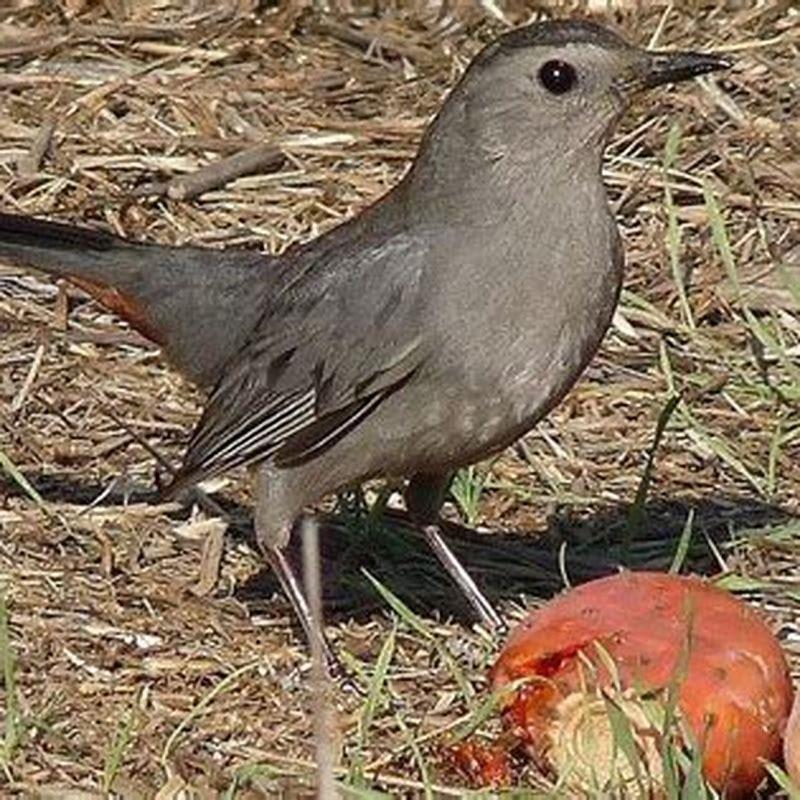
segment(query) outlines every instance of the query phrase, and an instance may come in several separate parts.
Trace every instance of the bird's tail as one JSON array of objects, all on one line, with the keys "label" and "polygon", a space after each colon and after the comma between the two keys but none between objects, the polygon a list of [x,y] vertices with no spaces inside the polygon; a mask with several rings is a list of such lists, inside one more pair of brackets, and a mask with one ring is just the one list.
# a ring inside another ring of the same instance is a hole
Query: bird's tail
[{"label": "bird's tail", "polygon": [[127,321],[147,338],[162,346],[166,344],[164,332],[159,329],[152,318],[152,312],[143,306],[133,289],[138,282],[136,274],[141,261],[141,247],[107,232],[47,221],[29,217],[0,213],[0,261],[27,266],[68,280],[81,288],[105,306]]},{"label": "bird's tail", "polygon": [[213,382],[222,366],[237,348],[261,312],[261,300],[268,286],[268,272],[261,269],[268,260],[262,254],[241,250],[225,251],[194,247],[172,247],[134,242],[107,232],[23,216],[0,213],[0,262],[33,268],[69,280],[127,321],[147,338],[161,346],[175,366],[189,378],[201,385]]}]

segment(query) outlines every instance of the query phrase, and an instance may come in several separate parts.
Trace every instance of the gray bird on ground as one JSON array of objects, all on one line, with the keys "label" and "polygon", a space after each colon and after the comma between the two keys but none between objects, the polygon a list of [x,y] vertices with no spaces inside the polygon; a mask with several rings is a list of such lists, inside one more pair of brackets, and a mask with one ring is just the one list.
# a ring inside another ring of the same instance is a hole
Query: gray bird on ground
[{"label": "gray bird on ground", "polygon": [[138,244],[106,233],[0,214],[0,258],[70,278],[160,344],[175,367],[211,392],[170,491],[174,493],[239,465],[250,465],[254,476],[255,526],[260,550],[279,578],[309,637],[314,635],[305,599],[284,553],[294,521],[304,508],[330,493],[378,477],[407,477],[406,507],[486,625],[500,625],[500,618],[443,541],[438,516],[454,470],[502,450],[532,428],[570,389],[596,351],[612,319],[622,283],[623,253],[601,176],[603,148],[632,97],[642,90],[728,67],[727,58],[704,52],[647,52],[595,23],[553,20],[513,30],[484,48],[469,66],[426,131],[415,160],[402,180],[381,199],[335,229],[276,258],[243,251]]}]

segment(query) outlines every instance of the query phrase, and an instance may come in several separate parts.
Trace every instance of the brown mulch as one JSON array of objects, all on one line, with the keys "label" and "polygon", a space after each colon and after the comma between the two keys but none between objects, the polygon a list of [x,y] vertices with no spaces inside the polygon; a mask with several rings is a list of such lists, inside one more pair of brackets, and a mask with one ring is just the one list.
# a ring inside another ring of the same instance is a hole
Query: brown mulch
[{"label": "brown mulch", "polygon": [[[625,237],[628,271],[621,309],[598,357],[564,403],[517,447],[477,471],[485,483],[474,510],[481,537],[452,532],[471,567],[511,614],[521,593],[542,593],[620,564],[667,568],[688,515],[695,531],[687,567],[725,574],[770,616],[800,672],[797,557],[800,472],[800,18],[790,2],[693,4],[480,2],[268,3],[251,0],[12,0],[0,6],[0,208],[93,225],[158,242],[260,247],[272,252],[328,229],[384,192],[403,173],[428,119],[473,53],[499,31],[544,13],[596,12],[639,44],[729,50],[738,62],[729,75],[654,93],[634,107],[609,148],[605,177]],[[8,608],[18,704],[0,687],[7,746],[0,746],[0,793],[64,797],[66,789],[127,797],[218,797],[239,782],[243,797],[301,796],[314,758],[308,652],[248,542],[247,485],[233,474],[209,489],[229,518],[227,523],[206,511],[151,503],[156,454],[174,465],[199,410],[202,397],[166,367],[153,347],[79,292],[13,268],[0,266],[0,451],[31,486],[7,473],[0,483],[0,583]],[[351,496],[339,503],[328,535],[331,635],[368,679],[394,625],[391,613],[359,572],[364,565],[425,618],[430,637],[401,622],[388,678],[393,703],[379,703],[370,729],[362,734],[364,698],[339,692],[335,736],[345,768],[390,793],[416,795],[428,769],[444,796],[462,794],[435,770],[442,736],[475,707],[495,645],[469,624],[437,566],[399,524],[375,544],[375,523]],[[255,147],[254,173],[186,196],[199,168]],[[632,528],[630,507],[641,483],[660,414],[673,390],[683,392],[655,456],[648,496]],[[726,266],[714,239],[704,186],[718,197],[736,273]],[[663,150],[672,125],[682,134],[676,162],[665,171]],[[666,184],[681,237],[679,252],[669,240]],[[687,287],[688,317],[672,272],[671,247]],[[20,721],[19,741],[9,746],[9,719]],[[213,542],[225,541],[218,563]]]}]

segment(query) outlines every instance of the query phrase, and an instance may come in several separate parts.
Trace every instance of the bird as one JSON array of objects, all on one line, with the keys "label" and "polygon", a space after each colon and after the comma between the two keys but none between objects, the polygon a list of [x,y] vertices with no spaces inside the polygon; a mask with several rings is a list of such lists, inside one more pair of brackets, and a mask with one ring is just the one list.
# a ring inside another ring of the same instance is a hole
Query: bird
[{"label": "bird", "polygon": [[308,637],[317,636],[301,584],[284,554],[294,522],[306,507],[335,492],[374,478],[406,479],[406,510],[487,627],[502,627],[502,619],[449,548],[441,531],[440,512],[455,470],[500,452],[534,427],[569,391],[597,350],[611,322],[623,281],[623,248],[600,171],[605,147],[633,98],[643,91],[732,66],[727,56],[711,52],[647,51],[594,21],[565,19],[539,22],[503,33],[474,56],[426,129],[415,157],[401,179],[382,197],[336,227],[275,257],[250,250],[161,245],[132,241],[107,232],[6,213],[0,214],[0,260],[58,275],[79,286],[157,343],[177,370],[207,391],[207,400],[167,494],[171,496],[236,467],[248,466],[252,477],[256,539],[262,555],[276,573]]}]

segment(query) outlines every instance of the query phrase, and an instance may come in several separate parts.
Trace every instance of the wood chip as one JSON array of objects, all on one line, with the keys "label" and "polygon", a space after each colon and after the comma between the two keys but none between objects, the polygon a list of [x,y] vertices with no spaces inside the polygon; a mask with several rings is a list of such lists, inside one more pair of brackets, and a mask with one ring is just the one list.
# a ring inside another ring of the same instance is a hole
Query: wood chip
[{"label": "wood chip", "polygon": [[224,548],[224,538],[227,524],[220,520],[215,520],[216,524],[209,532],[203,542],[202,553],[198,579],[191,589],[196,596],[205,596],[211,593],[217,585]]}]

